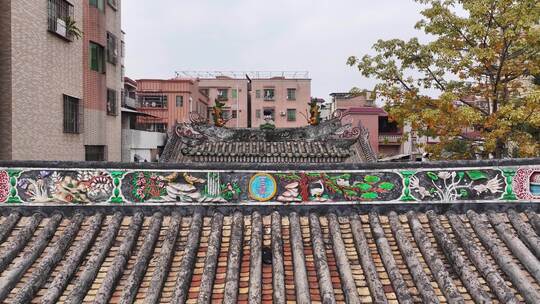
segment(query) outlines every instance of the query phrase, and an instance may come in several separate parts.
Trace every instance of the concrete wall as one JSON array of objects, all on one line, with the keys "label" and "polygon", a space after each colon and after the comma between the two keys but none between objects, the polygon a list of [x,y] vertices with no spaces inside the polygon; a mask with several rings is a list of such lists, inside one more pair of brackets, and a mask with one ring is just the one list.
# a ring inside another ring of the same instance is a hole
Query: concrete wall
[{"label": "concrete wall", "polygon": [[[11,2],[11,49],[12,98],[6,101],[12,103],[12,151],[11,158],[27,160],[33,159],[50,160],[84,160],[83,135],[63,133],[63,94],[82,99],[82,40],[75,40],[70,42],[54,34],[47,31],[47,1],[18,0]],[[74,1],[74,17],[80,27],[82,23],[82,6],[81,2]]]},{"label": "concrete wall", "polygon": [[0,41],[2,42],[0,45],[0,66],[2,67],[0,70],[0,159],[12,159],[12,114],[11,112],[12,106],[11,102],[12,98],[12,84],[11,67],[12,63],[11,54],[11,1],[0,1]]},{"label": "concrete wall", "polygon": [[157,147],[165,145],[166,139],[166,133],[151,132],[129,129],[122,129],[122,149],[123,157],[122,161],[129,162],[134,161],[134,156],[136,155],[142,157],[148,161],[152,161],[154,159],[157,152]]},{"label": "concrete wall", "polygon": [[[113,161],[121,161],[121,141],[120,94],[122,89],[120,47],[120,43],[122,35],[121,28],[121,1],[117,1],[117,6],[115,10],[104,0],[104,10],[102,11],[90,5],[85,0],[84,9],[85,18],[84,29],[85,36],[83,50],[85,113],[85,145],[102,145],[106,147],[106,159]],[[90,41],[105,47],[105,73],[96,72],[90,69],[89,62],[89,47]],[[107,61],[107,32],[111,33],[117,37],[118,61],[115,65]],[[107,89],[112,89],[116,91],[118,112],[116,116],[107,114]]]}]

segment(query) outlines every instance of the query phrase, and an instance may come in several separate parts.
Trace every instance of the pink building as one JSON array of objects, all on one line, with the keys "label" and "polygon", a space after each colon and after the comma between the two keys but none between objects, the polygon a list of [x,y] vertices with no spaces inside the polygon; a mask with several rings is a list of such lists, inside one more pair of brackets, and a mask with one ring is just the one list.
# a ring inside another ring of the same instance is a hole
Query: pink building
[{"label": "pink building", "polygon": [[137,95],[140,107],[138,111],[151,115],[146,117],[139,117],[137,122],[142,125],[150,131],[164,132],[170,129],[178,122],[189,122],[189,113],[196,112],[205,118],[208,112],[209,100],[204,93],[200,91],[199,84],[197,80],[183,79],[164,80],[156,79],[142,79],[137,81]]},{"label": "pink building", "polygon": [[[198,79],[201,90],[209,96],[210,103],[208,108],[211,108],[216,98],[225,103],[224,117],[228,120],[227,127],[234,127],[244,128],[248,127],[257,128],[264,123],[264,111],[270,112],[277,128],[299,127],[307,125],[307,119],[303,116],[307,115],[311,93],[311,80],[306,72],[178,72],[179,79]],[[251,103],[251,109],[248,111],[248,98]],[[249,81],[246,75],[251,79]]]},{"label": "pink building", "polygon": [[344,118],[344,122],[350,123],[354,126],[361,124],[368,129],[370,136],[370,142],[373,149],[379,158],[397,155],[404,153],[404,148],[402,142],[402,131],[395,122],[390,122],[388,118],[388,113],[381,108],[376,106],[374,100],[370,98],[370,91],[363,94],[355,95],[348,93],[334,93],[330,94],[333,98],[332,109],[344,111],[347,116]]}]

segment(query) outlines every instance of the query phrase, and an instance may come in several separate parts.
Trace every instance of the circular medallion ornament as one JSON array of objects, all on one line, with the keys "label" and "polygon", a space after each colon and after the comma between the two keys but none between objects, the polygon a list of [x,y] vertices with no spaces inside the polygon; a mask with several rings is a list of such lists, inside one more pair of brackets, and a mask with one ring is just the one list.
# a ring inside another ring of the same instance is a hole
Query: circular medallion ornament
[{"label": "circular medallion ornament", "polygon": [[9,177],[6,171],[0,171],[0,203],[6,201],[9,195],[9,190],[10,188]]},{"label": "circular medallion ornament", "polygon": [[268,201],[272,199],[275,195],[277,191],[277,183],[275,179],[272,175],[265,173],[259,173],[251,177],[249,184],[249,191],[250,197],[258,201]]}]

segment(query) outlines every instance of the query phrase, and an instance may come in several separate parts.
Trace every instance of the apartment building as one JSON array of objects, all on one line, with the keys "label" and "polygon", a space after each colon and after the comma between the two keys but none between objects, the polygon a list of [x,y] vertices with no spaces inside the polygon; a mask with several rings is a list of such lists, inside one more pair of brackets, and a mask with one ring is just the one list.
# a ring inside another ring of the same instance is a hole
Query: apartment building
[{"label": "apartment building", "polygon": [[330,108],[334,111],[342,111],[345,115],[344,122],[350,123],[354,126],[362,125],[368,129],[370,142],[373,149],[379,158],[387,157],[405,153],[409,146],[402,144],[403,130],[394,122],[389,121],[387,112],[383,109],[377,106],[371,92],[365,91],[360,94],[342,93],[331,93],[332,101]]},{"label": "apartment building", "polygon": [[0,159],[25,160],[120,160],[120,122],[117,104],[122,86],[121,71],[121,57],[118,53],[121,14],[120,1],[108,0],[68,1],[64,0],[46,0],[42,1],[0,1],[0,70],[0,148]]},{"label": "apartment building", "polygon": [[149,115],[137,117],[137,123],[147,131],[164,132],[171,129],[178,122],[189,122],[190,118],[190,113],[198,113],[202,118],[207,118],[209,103],[209,98],[200,89],[200,85],[197,80],[187,79],[173,79],[169,80],[153,79],[141,79],[136,81],[137,85],[137,95],[140,111]]},{"label": "apartment building", "polygon": [[307,72],[196,72],[186,71],[177,73],[178,79],[198,79],[201,90],[209,97],[211,109],[216,98],[225,104],[224,117],[228,120],[227,127],[236,128],[244,128],[248,127],[257,128],[264,123],[265,112],[272,117],[277,128],[299,127],[307,125],[308,106],[311,96],[311,81]]}]

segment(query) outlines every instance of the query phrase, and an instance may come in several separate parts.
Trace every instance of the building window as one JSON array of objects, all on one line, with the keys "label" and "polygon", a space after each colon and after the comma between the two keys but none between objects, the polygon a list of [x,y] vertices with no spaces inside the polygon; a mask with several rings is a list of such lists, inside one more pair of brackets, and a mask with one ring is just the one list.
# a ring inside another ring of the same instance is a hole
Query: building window
[{"label": "building window", "polygon": [[256,98],[259,99],[261,98],[261,90],[256,90]]},{"label": "building window", "polygon": [[89,0],[90,7],[91,6],[93,6],[103,11],[104,9],[104,0]]},{"label": "building window", "polygon": [[104,47],[100,45],[93,42],[90,42],[89,46],[90,50],[90,68],[91,70],[99,72],[104,73],[105,69],[104,68]]},{"label": "building window", "polygon": [[107,115],[116,116],[117,114],[117,93],[115,90],[109,89],[107,91]]},{"label": "building window", "polygon": [[266,118],[266,116],[270,116],[272,120],[275,120],[275,109],[273,108],[264,108],[263,110],[263,114]]},{"label": "building window", "polygon": [[78,134],[82,133],[82,125],[83,117],[82,115],[83,111],[82,102],[77,98],[65,95],[63,97],[63,129],[64,133]]},{"label": "building window", "polygon": [[237,118],[237,110],[232,110],[232,117],[233,119]]},{"label": "building window", "polygon": [[296,121],[296,109],[287,109],[287,121]]},{"label": "building window", "polygon": [[273,101],[275,97],[275,89],[271,88],[267,88],[269,89],[264,89],[264,100],[267,101]]},{"label": "building window", "polygon": [[105,151],[105,146],[101,145],[86,145],[85,148],[85,160],[88,161],[104,161],[106,160]]},{"label": "building window", "polygon": [[167,96],[165,95],[141,95],[139,97],[142,107],[157,108],[167,108],[168,103]]},{"label": "building window", "polygon": [[287,100],[296,100],[296,89],[292,88],[288,88],[290,89],[287,89]]},{"label": "building window", "polygon": [[115,65],[116,65],[118,57],[117,39],[116,36],[109,32],[107,32],[107,61]]},{"label": "building window", "polygon": [[176,96],[176,107],[183,107],[183,96]]},{"label": "building window", "polygon": [[256,117],[257,118],[261,118],[261,111],[262,110],[258,109],[255,111]]},{"label": "building window", "polygon": [[109,5],[110,6],[115,10],[117,9],[117,0],[107,0],[107,2]]},{"label": "building window", "polygon": [[74,20],[74,6],[65,0],[48,0],[48,30],[61,36],[65,38],[72,39],[71,34],[67,31],[66,22]]},{"label": "building window", "polygon": [[238,93],[237,89],[232,89],[232,98],[237,98],[238,97]]},{"label": "building window", "polygon": [[228,100],[228,89],[218,89],[218,100],[224,101]]},{"label": "building window", "polygon": [[226,120],[230,120],[231,118],[231,111],[229,110],[225,110],[221,113],[223,113],[223,119]]}]

